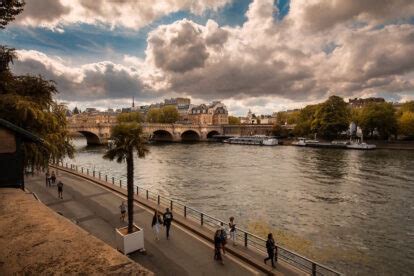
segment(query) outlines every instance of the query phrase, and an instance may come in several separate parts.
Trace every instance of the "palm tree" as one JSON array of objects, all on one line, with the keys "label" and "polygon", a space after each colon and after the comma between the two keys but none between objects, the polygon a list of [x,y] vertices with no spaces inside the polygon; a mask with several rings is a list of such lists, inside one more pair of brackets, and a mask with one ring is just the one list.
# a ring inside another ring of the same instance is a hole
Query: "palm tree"
[{"label": "palm tree", "polygon": [[111,133],[111,138],[113,141],[113,146],[104,154],[103,159],[116,160],[119,164],[126,160],[127,166],[127,192],[128,198],[127,202],[128,208],[128,233],[133,233],[133,213],[134,179],[134,151],[136,151],[139,158],[145,158],[145,156],[149,151],[146,146],[146,138],[144,137],[142,128],[137,122],[131,122],[127,123],[123,122],[113,127]]}]

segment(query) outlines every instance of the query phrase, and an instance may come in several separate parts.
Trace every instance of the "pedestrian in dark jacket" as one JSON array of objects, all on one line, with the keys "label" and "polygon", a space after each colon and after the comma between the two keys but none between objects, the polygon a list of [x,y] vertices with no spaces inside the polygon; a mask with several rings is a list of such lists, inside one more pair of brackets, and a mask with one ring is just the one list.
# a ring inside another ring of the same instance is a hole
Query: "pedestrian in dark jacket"
[{"label": "pedestrian in dark jacket", "polygon": [[57,185],[58,191],[58,197],[61,199],[63,199],[63,184],[60,180]]},{"label": "pedestrian in dark jacket", "polygon": [[272,265],[272,267],[275,268],[274,259],[275,245],[275,241],[274,241],[272,233],[269,233],[268,236],[268,238],[266,242],[266,245],[268,257],[264,259],[265,264],[270,258]]},{"label": "pedestrian in dark jacket", "polygon": [[56,180],[56,176],[54,171],[52,171],[51,178],[52,185],[53,184],[55,184]]},{"label": "pedestrian in dark jacket", "polygon": [[50,180],[51,182],[50,178],[50,174],[48,170],[45,175],[46,181],[46,187],[50,187]]},{"label": "pedestrian in dark jacket", "polygon": [[214,259],[221,262],[223,265],[223,260],[221,255],[222,237],[221,231],[220,229],[216,231],[214,237]]},{"label": "pedestrian in dark jacket", "polygon": [[168,240],[169,238],[169,233],[171,225],[173,219],[173,215],[172,212],[170,212],[169,208],[166,208],[166,212],[164,213],[163,218],[164,225],[166,228],[166,236]]},{"label": "pedestrian in dark jacket", "polygon": [[220,228],[221,242],[221,246],[223,253],[224,256],[225,254],[225,249],[227,248],[225,248],[227,241],[227,234],[226,230],[223,226],[222,224]]}]

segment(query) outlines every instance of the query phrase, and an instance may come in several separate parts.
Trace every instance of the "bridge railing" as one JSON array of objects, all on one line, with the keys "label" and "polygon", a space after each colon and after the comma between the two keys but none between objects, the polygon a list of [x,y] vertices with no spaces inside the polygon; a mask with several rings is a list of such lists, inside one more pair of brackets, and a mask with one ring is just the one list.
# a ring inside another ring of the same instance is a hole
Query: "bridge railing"
[{"label": "bridge railing", "polygon": [[[220,226],[227,226],[228,223],[205,213],[187,205],[183,202],[177,199],[172,199],[153,191],[134,185],[134,191],[136,195],[156,204],[161,208],[169,208],[174,213],[181,214],[184,218],[196,223],[205,228],[214,231]],[[324,265],[318,263],[280,245],[276,245],[276,256],[278,260],[282,260],[311,275],[332,275],[337,276],[342,274]],[[126,189],[127,182],[125,177],[116,177],[101,172],[94,169],[86,168],[72,164],[61,162],[60,166],[97,179],[103,181],[107,182],[118,187]],[[239,227],[236,227],[236,243],[243,245],[262,254],[266,254],[266,240]]]}]

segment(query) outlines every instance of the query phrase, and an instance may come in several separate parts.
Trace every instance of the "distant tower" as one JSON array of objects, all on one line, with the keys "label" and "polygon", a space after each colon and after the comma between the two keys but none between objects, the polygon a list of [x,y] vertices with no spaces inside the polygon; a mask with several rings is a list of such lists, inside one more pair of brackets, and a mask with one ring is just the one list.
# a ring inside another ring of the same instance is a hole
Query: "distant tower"
[{"label": "distant tower", "polygon": [[134,96],[133,95],[132,104],[132,108],[136,107],[135,106],[134,100]]}]

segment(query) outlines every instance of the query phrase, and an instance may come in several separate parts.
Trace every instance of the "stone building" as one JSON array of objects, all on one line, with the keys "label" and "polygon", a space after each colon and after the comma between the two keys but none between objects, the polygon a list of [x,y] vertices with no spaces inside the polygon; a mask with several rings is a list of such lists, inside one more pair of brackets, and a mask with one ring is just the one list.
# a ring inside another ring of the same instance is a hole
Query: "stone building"
[{"label": "stone building", "polygon": [[381,103],[385,102],[384,98],[379,98],[371,97],[369,98],[359,98],[349,99],[348,103],[351,107],[352,108],[361,108],[369,104],[374,103]]},{"label": "stone building", "polygon": [[222,102],[216,101],[209,105],[203,104],[196,106],[191,107],[188,112],[188,119],[192,124],[213,125],[223,125],[228,124],[228,112],[226,107]]}]

